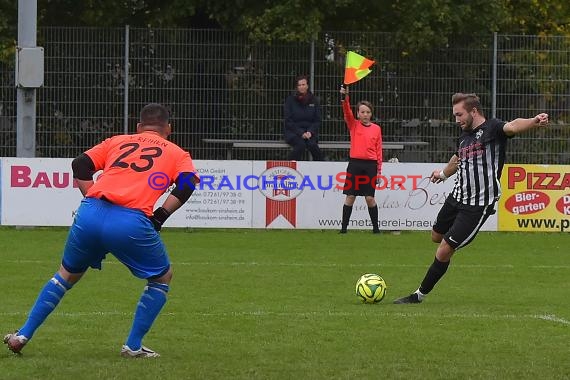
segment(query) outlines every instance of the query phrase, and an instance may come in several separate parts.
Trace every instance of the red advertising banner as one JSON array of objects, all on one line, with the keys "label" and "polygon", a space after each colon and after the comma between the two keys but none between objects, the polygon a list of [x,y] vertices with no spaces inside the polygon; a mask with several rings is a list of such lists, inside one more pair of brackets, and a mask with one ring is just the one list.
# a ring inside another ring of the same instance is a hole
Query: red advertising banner
[{"label": "red advertising banner", "polygon": [[295,228],[297,216],[296,209],[297,204],[295,190],[291,189],[287,185],[289,178],[299,178],[299,173],[296,172],[297,165],[296,161],[269,161],[265,164],[267,169],[262,175],[262,184],[261,182],[262,191],[266,197],[266,219],[265,226],[268,226],[281,215]]}]

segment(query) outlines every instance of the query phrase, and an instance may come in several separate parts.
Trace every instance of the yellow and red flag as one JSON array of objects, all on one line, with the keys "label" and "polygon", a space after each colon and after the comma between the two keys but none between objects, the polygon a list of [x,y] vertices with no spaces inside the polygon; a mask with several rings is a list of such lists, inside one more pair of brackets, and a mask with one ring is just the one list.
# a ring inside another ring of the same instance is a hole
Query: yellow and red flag
[{"label": "yellow and red flag", "polygon": [[360,55],[352,51],[348,51],[346,56],[346,60],[344,80],[345,85],[351,84],[356,82],[363,78],[371,72],[370,68],[375,62]]}]

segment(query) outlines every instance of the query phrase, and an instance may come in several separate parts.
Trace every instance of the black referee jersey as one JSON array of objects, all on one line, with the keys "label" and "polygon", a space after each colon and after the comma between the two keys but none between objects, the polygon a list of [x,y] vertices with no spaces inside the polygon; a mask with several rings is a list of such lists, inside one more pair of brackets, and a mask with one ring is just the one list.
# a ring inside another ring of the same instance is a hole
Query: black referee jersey
[{"label": "black referee jersey", "polygon": [[451,194],[454,199],[463,204],[475,206],[485,206],[496,202],[501,195],[500,178],[505,160],[505,155],[508,136],[504,133],[503,128],[506,122],[496,119],[488,119],[476,129],[468,132],[464,131],[458,140],[458,150],[456,154],[459,158],[459,164],[454,187]]}]

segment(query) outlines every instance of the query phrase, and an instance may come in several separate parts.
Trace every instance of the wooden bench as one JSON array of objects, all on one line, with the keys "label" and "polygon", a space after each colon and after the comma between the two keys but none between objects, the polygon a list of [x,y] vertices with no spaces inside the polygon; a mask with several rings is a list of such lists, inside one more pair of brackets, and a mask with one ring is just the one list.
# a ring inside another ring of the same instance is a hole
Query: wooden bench
[{"label": "wooden bench", "polygon": [[[207,138],[202,140],[204,143],[211,144],[217,144],[226,145],[226,159],[231,161],[233,148],[251,148],[274,149],[291,149],[290,145],[283,141],[269,140],[251,140],[229,139],[211,139]],[[403,141],[393,142],[383,141],[383,150],[402,150],[408,146],[425,146],[430,144],[428,142],[420,141]],[[324,150],[343,149],[349,150],[350,146],[350,142],[346,141],[319,141],[319,147]]]}]

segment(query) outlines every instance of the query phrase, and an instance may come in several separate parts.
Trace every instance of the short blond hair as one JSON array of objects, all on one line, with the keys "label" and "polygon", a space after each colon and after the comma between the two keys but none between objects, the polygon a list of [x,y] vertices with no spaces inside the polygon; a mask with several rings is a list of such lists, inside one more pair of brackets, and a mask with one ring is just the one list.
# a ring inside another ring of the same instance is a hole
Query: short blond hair
[{"label": "short blond hair", "polygon": [[472,93],[455,93],[452,97],[452,105],[454,106],[460,102],[464,102],[465,109],[469,112],[475,108],[476,108],[479,113],[483,116],[483,112],[481,104],[480,99],[476,94]]}]

